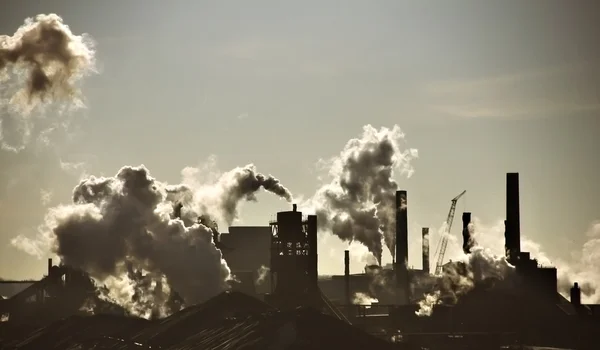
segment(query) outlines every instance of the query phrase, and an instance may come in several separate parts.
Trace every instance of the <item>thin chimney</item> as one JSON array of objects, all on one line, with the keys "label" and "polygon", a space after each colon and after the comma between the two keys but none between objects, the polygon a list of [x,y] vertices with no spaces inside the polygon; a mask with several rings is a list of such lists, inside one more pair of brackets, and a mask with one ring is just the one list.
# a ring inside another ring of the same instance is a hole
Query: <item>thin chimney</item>
[{"label": "thin chimney", "polygon": [[53,264],[52,258],[49,258],[47,264],[47,275],[50,276]]},{"label": "thin chimney", "polygon": [[346,302],[349,306],[351,304],[350,285],[350,261],[349,250],[345,250],[344,268],[344,272],[345,294]]},{"label": "thin chimney", "polygon": [[422,257],[423,271],[428,274],[430,273],[429,249],[429,228],[427,227],[423,227],[422,230]]},{"label": "thin chimney", "polygon": [[471,250],[473,243],[471,235],[469,229],[469,225],[471,222],[471,213],[469,212],[464,212],[462,216],[463,228],[462,232],[463,238],[463,251],[465,254],[469,254]]},{"label": "thin chimney", "polygon": [[510,262],[515,263],[518,259],[520,251],[520,216],[519,183],[519,173],[507,173],[506,180],[506,210],[505,233],[505,242],[506,256]]},{"label": "thin chimney", "polygon": [[577,306],[581,305],[581,290],[576,281],[570,291],[570,296],[571,302],[572,304]]},{"label": "thin chimney", "polygon": [[396,261],[394,266],[397,285],[399,290],[398,297],[398,304],[403,305],[409,304],[410,296],[408,269],[408,237],[407,202],[407,191],[404,190],[396,191]]}]

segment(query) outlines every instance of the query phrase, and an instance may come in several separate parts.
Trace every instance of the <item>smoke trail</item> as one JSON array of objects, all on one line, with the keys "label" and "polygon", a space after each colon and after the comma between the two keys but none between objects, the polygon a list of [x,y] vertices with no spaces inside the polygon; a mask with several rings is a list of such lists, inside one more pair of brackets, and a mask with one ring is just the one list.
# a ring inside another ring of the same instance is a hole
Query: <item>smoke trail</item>
[{"label": "smoke trail", "polygon": [[399,187],[393,179],[397,169],[409,177],[414,173],[410,161],[419,155],[416,149],[401,150],[400,143],[404,136],[399,127],[376,129],[370,125],[363,127],[362,137],[349,140],[339,156],[333,158],[328,162],[331,182],[320,188],[309,203],[315,208],[320,228],[330,231],[344,241],[357,241],[365,245],[380,263],[382,252],[382,239],[394,256],[395,192]]},{"label": "smoke trail", "polygon": [[[53,103],[60,103],[63,109],[81,108],[83,104],[80,92],[76,85],[82,77],[95,72],[95,51],[90,37],[86,34],[79,36],[73,34],[69,28],[57,14],[42,14],[26,20],[13,36],[0,35],[0,116],[0,140],[4,149],[18,151],[24,147],[36,128],[34,120],[41,121],[40,117],[34,118],[30,115],[35,109]],[[67,121],[62,121],[54,124],[50,123],[45,130],[40,131],[40,137],[47,138],[47,133]]]},{"label": "smoke trail", "polygon": [[[279,180],[270,175],[264,175],[256,171],[256,167],[252,163],[242,167],[238,167],[223,174],[212,174],[213,181],[201,185],[189,175],[197,173],[187,168],[182,171],[184,178],[184,184],[170,187],[168,190],[170,199],[184,204],[182,215],[183,220],[196,220],[196,213],[205,213],[230,225],[238,216],[237,207],[243,199],[247,201],[256,201],[255,194],[261,187],[287,201],[292,202],[292,193],[281,184]],[[214,162],[214,158],[209,161]]]},{"label": "smoke trail", "polygon": [[[167,315],[181,307],[174,292],[178,294],[187,305],[201,302],[217,294],[228,287],[227,281],[232,279],[229,269],[214,241],[214,231],[196,219],[206,213],[192,211],[203,206],[197,203],[203,199],[194,195],[212,193],[215,203],[221,203],[222,217],[232,218],[236,215],[238,202],[243,199],[254,199],[254,193],[262,186],[289,199],[291,195],[276,179],[256,173],[253,166],[238,168],[224,174],[213,184],[196,191],[187,185],[168,185],[152,178],[144,166],[137,167],[125,166],[113,177],[89,177],[75,187],[73,194],[73,204],[51,208],[46,217],[46,229],[36,242],[20,236],[11,241],[16,247],[31,249],[34,245],[38,254],[48,247],[61,258],[62,262],[71,267],[82,270],[107,287],[108,297],[134,314],[146,317]],[[176,200],[185,199],[191,206],[182,208],[182,215],[196,220],[184,220],[173,217]],[[203,222],[211,226],[211,222],[205,218]]]}]

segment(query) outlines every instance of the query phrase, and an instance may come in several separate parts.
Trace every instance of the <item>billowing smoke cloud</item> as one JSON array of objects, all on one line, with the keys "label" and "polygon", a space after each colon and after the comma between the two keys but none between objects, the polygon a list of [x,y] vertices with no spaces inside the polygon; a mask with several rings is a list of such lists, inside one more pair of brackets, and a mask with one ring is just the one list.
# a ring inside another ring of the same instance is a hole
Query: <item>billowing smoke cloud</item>
[{"label": "billowing smoke cloud", "polygon": [[[0,35],[0,140],[3,148],[15,151],[22,149],[27,143],[37,127],[34,122],[42,122],[41,115],[33,116],[32,111],[55,102],[62,107],[60,111],[82,107],[83,103],[77,84],[81,78],[95,71],[95,51],[90,37],[85,34],[80,36],[74,35],[60,17],[54,14],[48,14],[26,19],[24,24],[12,36]],[[38,130],[40,139],[47,141],[48,133],[59,126],[65,126],[66,120],[62,120],[55,123],[45,120],[43,130]]]},{"label": "billowing smoke cloud", "polygon": [[[231,220],[237,215],[237,206],[242,199],[253,200],[255,192],[262,187],[289,200],[292,196],[275,178],[257,173],[253,166],[249,165],[223,174],[211,186],[195,189],[187,185],[168,185],[152,178],[145,167],[122,167],[114,177],[89,177],[75,187],[73,194],[73,204],[52,208],[46,218],[46,228],[36,242],[23,237],[16,237],[12,243],[18,247],[31,250],[33,246],[38,254],[49,248],[67,265],[84,271],[108,289],[107,297],[137,315],[147,317],[167,315],[181,307],[180,297],[186,305],[201,302],[228,288],[227,281],[232,278],[228,267],[214,241],[213,230],[197,220],[205,212],[193,210],[204,206],[203,199],[208,198],[221,209],[220,217]],[[188,221],[173,217],[175,204],[183,199],[189,205],[182,214],[197,219]]]},{"label": "billowing smoke cloud", "polygon": [[358,292],[353,295],[352,302],[353,304],[358,305],[370,306],[374,303],[378,303],[378,299],[372,297],[364,293],[362,293]]},{"label": "billowing smoke cloud", "polygon": [[455,304],[459,298],[472,290],[478,285],[492,281],[499,281],[505,279],[509,273],[514,272],[514,267],[508,263],[504,257],[499,257],[492,254],[489,250],[477,246],[472,249],[470,254],[464,256],[461,260],[452,262],[445,265],[443,269],[442,276],[437,280],[436,290],[426,295],[423,300],[419,301],[420,309],[415,313],[419,316],[429,316],[433,310],[433,306],[437,304]]},{"label": "billowing smoke cloud", "polygon": [[205,213],[230,225],[238,216],[237,208],[241,200],[256,201],[255,193],[261,188],[291,202],[292,198],[291,192],[281,184],[279,180],[270,175],[264,175],[257,172],[253,163],[242,167],[238,167],[226,173],[219,174],[214,171],[206,183],[200,183],[193,177],[198,171],[187,168],[182,171],[184,178],[184,184],[172,187],[168,189],[169,198],[173,201],[181,202],[184,206],[182,213],[183,220],[195,220],[198,213]]},{"label": "billowing smoke cloud", "polygon": [[380,263],[382,252],[382,240],[388,246],[393,257],[395,241],[395,193],[399,186],[394,180],[396,170],[410,177],[414,171],[410,161],[418,156],[417,149],[403,149],[400,144],[404,137],[399,127],[376,129],[369,124],[363,128],[362,137],[349,140],[341,153],[328,162],[331,182],[320,188],[310,202],[317,215],[320,229],[330,231],[344,241],[357,241],[365,245]]},{"label": "billowing smoke cloud", "polygon": [[[456,239],[452,235],[449,243],[447,257],[455,261],[448,265],[450,269],[444,270],[441,278],[437,279],[438,287],[428,294],[419,302],[420,308],[417,314],[421,316],[430,316],[435,304],[452,303],[462,296],[486,279],[478,279],[476,274],[472,274],[474,259],[479,262],[477,269],[485,271],[481,276],[489,276],[496,279],[509,278],[512,270],[504,258],[504,220],[498,220],[493,226],[485,226],[475,217],[469,227],[474,246],[471,250],[471,254],[465,255],[459,247]],[[522,235],[521,240],[521,249],[530,253],[532,258],[536,259],[539,265],[548,267],[553,266],[557,268],[558,278],[558,292],[568,299],[573,282],[578,282],[581,288],[583,303],[595,303],[600,302],[600,288],[596,285],[600,279],[600,222],[591,225],[586,235],[588,239],[584,244],[581,251],[573,255],[573,259],[569,262],[558,259],[550,259],[546,253],[542,250],[540,245]],[[444,231],[440,230],[439,235]]]}]

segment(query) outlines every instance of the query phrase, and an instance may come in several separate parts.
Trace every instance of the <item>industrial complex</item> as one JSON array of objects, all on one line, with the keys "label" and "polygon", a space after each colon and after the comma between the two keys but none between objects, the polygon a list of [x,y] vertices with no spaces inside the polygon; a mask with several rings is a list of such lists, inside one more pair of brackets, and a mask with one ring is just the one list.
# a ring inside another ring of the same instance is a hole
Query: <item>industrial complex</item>
[{"label": "industrial complex", "polygon": [[[0,281],[0,293],[10,297],[0,301],[0,349],[143,349],[147,348],[180,349],[502,349],[536,346],[569,349],[600,349],[600,305],[582,305],[578,282],[572,286],[570,301],[558,293],[557,268],[541,267],[531,254],[521,250],[519,194],[519,173],[507,173],[506,181],[505,256],[502,260],[506,269],[498,273],[487,273],[469,265],[470,261],[444,262],[448,236],[444,235],[434,254],[430,256],[429,228],[422,227],[422,269],[410,268],[408,254],[408,218],[410,207],[407,191],[396,192],[396,234],[395,259],[391,266],[369,265],[359,274],[350,274],[349,250],[339,254],[345,273],[339,276],[320,276],[318,270],[317,215],[303,215],[294,204],[290,211],[278,212],[275,220],[263,227],[230,227],[228,233],[215,233],[214,238],[235,278],[229,290],[202,304],[189,306],[164,319],[146,320],[126,316],[125,310],[99,298],[89,277],[64,265],[55,266],[49,259],[47,275],[38,281]],[[461,214],[463,252],[474,255],[475,246],[471,232],[471,212]],[[452,200],[446,224],[449,234],[454,219],[457,201],[463,196],[464,191]],[[469,290],[454,293],[461,282],[456,276],[474,276]],[[419,313],[427,297],[435,297],[427,314]],[[94,307],[95,316],[86,311],[91,303]]]}]

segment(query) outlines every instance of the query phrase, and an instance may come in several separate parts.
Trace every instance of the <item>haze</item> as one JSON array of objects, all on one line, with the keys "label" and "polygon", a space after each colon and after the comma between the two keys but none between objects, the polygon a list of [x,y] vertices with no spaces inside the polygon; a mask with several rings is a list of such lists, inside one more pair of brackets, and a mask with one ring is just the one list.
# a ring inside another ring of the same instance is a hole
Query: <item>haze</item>
[{"label": "haze", "polygon": [[[75,33],[89,33],[96,41],[100,74],[86,80],[83,91],[88,105],[69,134],[49,147],[33,147],[16,154],[0,150],[0,276],[11,279],[36,278],[45,272],[46,264],[12,247],[9,241],[18,234],[33,236],[48,206],[68,202],[82,170],[93,175],[114,175],[121,166],[145,164],[157,179],[177,183],[184,166],[201,166],[214,154],[222,171],[253,162],[261,172],[273,174],[295,194],[312,195],[319,185],[317,160],[337,155],[348,139],[358,136],[365,123],[377,127],[398,124],[405,133],[408,146],[420,150],[412,178],[396,178],[409,195],[410,265],[420,266],[420,227],[438,228],[446,217],[452,197],[467,189],[457,211],[467,210],[490,226],[505,216],[505,172],[521,173],[521,233],[541,244],[549,256],[566,259],[584,243],[586,229],[600,217],[599,151],[600,109],[600,54],[598,47],[600,7],[595,1],[454,1],[450,2],[378,1],[305,1],[293,4],[270,1],[237,2],[145,1],[108,2],[1,0],[0,5],[0,34],[12,35],[25,18],[42,13],[58,13]],[[244,204],[239,225],[266,225],[277,211],[288,209],[286,203],[266,194],[259,194],[259,202]],[[332,237],[320,242],[320,273],[342,273],[344,244]],[[363,268],[354,262],[353,271]]]}]

